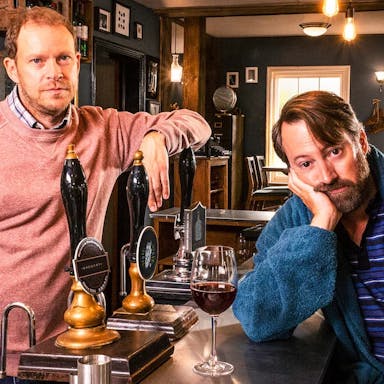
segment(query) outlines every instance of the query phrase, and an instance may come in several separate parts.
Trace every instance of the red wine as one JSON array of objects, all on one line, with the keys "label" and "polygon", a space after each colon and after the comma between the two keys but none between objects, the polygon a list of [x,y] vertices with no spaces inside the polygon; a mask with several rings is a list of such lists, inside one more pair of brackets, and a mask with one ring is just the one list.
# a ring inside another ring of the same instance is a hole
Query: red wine
[{"label": "red wine", "polygon": [[229,283],[219,282],[203,282],[199,283],[196,283],[191,286],[192,297],[198,306],[204,311],[212,315],[216,315],[221,313],[225,311],[233,302],[235,298],[236,294],[236,287]]}]

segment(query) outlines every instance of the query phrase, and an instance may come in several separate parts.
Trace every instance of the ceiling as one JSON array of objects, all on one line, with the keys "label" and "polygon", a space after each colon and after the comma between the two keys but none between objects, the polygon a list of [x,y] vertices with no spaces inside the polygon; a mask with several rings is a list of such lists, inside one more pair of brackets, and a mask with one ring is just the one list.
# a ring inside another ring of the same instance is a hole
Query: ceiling
[{"label": "ceiling", "polygon": [[[348,0],[339,0],[341,10],[339,14],[330,19],[321,13],[321,6],[322,0],[192,0],[137,0],[135,1],[152,9],[158,14],[172,17],[201,16],[206,17],[206,32],[210,35],[216,37],[244,37],[267,36],[302,36],[303,32],[299,26],[300,23],[313,21],[328,22],[332,25],[325,34],[332,35],[341,35],[345,20],[345,9],[348,4]],[[358,34],[384,34],[384,0],[353,0],[352,5],[355,9],[355,26]]]}]

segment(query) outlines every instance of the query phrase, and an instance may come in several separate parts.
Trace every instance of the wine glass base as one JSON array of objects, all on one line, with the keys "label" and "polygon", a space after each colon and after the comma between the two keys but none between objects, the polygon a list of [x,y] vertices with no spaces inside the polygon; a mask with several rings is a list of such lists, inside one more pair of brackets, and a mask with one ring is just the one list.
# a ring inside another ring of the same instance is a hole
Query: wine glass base
[{"label": "wine glass base", "polygon": [[198,374],[204,376],[209,376],[214,377],[223,376],[231,374],[234,370],[234,366],[232,364],[220,361],[217,361],[215,365],[212,365],[208,363],[210,362],[205,362],[198,364],[197,364],[193,367],[193,371]]}]

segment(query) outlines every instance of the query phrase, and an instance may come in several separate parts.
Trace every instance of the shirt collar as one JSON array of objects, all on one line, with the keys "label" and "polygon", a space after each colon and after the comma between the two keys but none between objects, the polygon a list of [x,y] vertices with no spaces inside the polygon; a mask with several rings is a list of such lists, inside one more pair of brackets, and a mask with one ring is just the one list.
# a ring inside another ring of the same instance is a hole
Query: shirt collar
[{"label": "shirt collar", "polygon": [[[23,105],[19,97],[18,92],[17,85],[15,85],[12,91],[7,97],[7,101],[9,106],[12,111],[19,119],[30,127],[36,129],[47,129],[31,115]],[[70,122],[71,114],[71,103],[67,109],[66,113],[62,121],[58,124],[51,129],[59,129],[63,128]]]}]

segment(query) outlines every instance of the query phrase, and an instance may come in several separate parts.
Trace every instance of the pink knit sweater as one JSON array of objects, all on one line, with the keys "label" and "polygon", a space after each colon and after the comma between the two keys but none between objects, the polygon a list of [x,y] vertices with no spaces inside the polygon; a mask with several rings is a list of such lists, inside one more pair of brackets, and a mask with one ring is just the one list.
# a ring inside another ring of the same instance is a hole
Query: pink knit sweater
[{"label": "pink knit sweater", "polygon": [[[97,107],[73,108],[71,124],[62,130],[43,130],[31,129],[19,121],[8,107],[6,101],[1,101],[0,106],[0,272],[1,279],[0,298],[0,311],[11,302],[20,301],[30,306],[36,314],[37,342],[64,331],[66,326],[63,320],[67,297],[70,290],[71,280],[64,268],[69,265],[69,233],[60,191],[60,178],[68,144],[74,143],[76,152],[83,167],[88,183],[87,236],[94,237],[101,241],[104,219],[110,195],[117,177],[128,167],[145,134],[152,130],[160,131],[165,135],[169,155],[179,152],[184,147],[190,145],[197,147],[203,145],[210,135],[210,128],[201,116],[191,111],[183,110],[153,116],[146,113],[133,114],[112,109],[103,110]],[[15,376],[17,372],[18,352],[28,348],[27,316],[21,310],[15,309],[9,315],[7,374]]]}]

